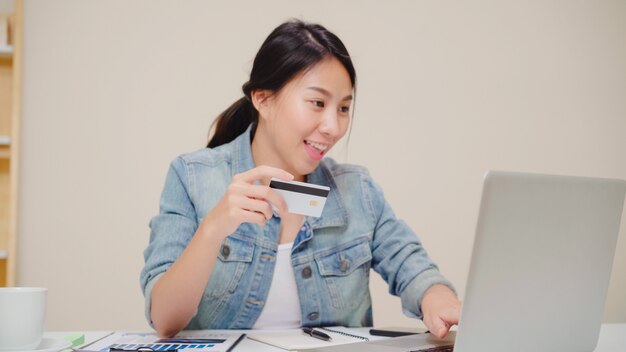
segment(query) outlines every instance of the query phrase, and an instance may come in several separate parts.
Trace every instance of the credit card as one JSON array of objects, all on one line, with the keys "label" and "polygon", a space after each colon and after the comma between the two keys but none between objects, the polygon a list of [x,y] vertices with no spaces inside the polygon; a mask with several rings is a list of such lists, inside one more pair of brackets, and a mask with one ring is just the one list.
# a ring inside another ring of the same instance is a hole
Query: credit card
[{"label": "credit card", "polygon": [[325,186],[295,181],[283,181],[272,177],[269,187],[272,188],[282,196],[287,204],[288,212],[303,215],[317,217],[321,216],[330,188]]}]

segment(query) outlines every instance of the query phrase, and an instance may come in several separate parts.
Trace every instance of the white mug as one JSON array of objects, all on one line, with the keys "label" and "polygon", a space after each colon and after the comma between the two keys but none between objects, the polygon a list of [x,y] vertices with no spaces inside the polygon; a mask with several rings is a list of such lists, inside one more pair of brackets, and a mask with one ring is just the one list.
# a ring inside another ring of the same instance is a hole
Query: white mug
[{"label": "white mug", "polygon": [[0,351],[33,350],[39,346],[43,335],[46,306],[47,288],[23,287],[0,287]]}]

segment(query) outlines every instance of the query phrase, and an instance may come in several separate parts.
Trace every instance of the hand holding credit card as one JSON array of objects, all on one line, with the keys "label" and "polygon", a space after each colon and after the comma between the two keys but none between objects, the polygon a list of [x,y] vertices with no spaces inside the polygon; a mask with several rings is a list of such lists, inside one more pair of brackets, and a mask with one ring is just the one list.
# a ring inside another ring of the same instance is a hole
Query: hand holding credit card
[{"label": "hand holding credit card", "polygon": [[273,189],[283,197],[287,205],[288,212],[303,215],[317,217],[321,216],[330,188],[330,187],[295,181],[284,181],[276,178],[272,178],[269,187]]}]

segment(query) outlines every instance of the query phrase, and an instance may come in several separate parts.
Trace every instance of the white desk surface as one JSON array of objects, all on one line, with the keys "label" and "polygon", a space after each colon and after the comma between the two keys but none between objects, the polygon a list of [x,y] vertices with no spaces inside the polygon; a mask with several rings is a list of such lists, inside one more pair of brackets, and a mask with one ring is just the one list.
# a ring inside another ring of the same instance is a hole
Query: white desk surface
[{"label": "white desk surface", "polygon": [[[598,345],[594,352],[626,352],[626,324],[602,324]],[[244,339],[235,347],[234,352],[279,352],[284,350],[268,345],[248,339]],[[46,332],[43,336],[57,338],[61,338],[76,333],[80,333],[85,334],[85,343],[97,340],[112,331],[86,331],[74,332]],[[356,329],[368,332],[369,328]],[[240,331],[248,334],[249,330]],[[235,330],[230,331],[235,333]]]}]

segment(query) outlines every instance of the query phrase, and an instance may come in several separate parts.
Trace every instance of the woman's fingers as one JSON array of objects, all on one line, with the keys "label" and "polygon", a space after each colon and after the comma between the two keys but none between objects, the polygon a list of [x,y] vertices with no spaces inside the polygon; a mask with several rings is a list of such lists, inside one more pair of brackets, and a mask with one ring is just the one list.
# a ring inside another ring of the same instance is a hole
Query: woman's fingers
[{"label": "woman's fingers", "polygon": [[261,226],[264,226],[267,220],[267,219],[264,214],[257,212],[247,210],[243,209],[239,209],[240,214],[239,217],[242,221],[241,222],[255,223]]},{"label": "woman's fingers", "polygon": [[264,216],[264,221],[269,220],[272,216],[273,212],[269,203],[263,200],[254,199],[245,197],[241,198],[238,205],[239,208],[247,211],[252,212],[258,213]]},{"label": "woman's fingers", "polygon": [[233,182],[228,191],[234,196],[242,195],[249,198],[257,199],[266,201],[277,208],[279,213],[287,212],[287,206],[284,198],[268,186],[262,185],[250,184],[243,182]]},{"label": "woman's fingers", "polygon": [[294,176],[286,171],[281,169],[268,166],[260,166],[234,176],[233,180],[240,182],[252,183],[257,180],[265,180],[270,179],[274,177],[284,180],[289,181],[293,180]]},{"label": "woman's fingers", "polygon": [[423,321],[426,326],[431,334],[441,339],[445,337],[449,331],[451,325],[446,323],[443,319],[437,315],[429,315],[425,316]]},{"label": "woman's fingers", "polygon": [[451,326],[452,325],[449,325],[443,320],[438,317],[435,317],[435,318],[431,320],[432,327],[430,328],[430,332],[439,338],[442,339],[447,335]]},{"label": "woman's fingers", "polygon": [[243,173],[235,175],[225,194],[215,208],[210,211],[205,218],[208,228],[222,236],[226,236],[233,232],[241,223],[248,222],[256,223],[262,226],[273,216],[272,205],[276,207],[279,214],[287,211],[286,203],[280,195],[268,186],[255,184],[255,181],[262,181],[266,185],[272,177],[288,181],[293,179],[293,175],[281,169],[267,166],[260,166]]},{"label": "woman's fingers", "polygon": [[261,185],[251,185],[247,187],[246,196],[257,199],[264,200],[268,202],[276,207],[280,213],[287,211],[287,206],[285,201],[283,197],[271,188],[267,186]]}]

